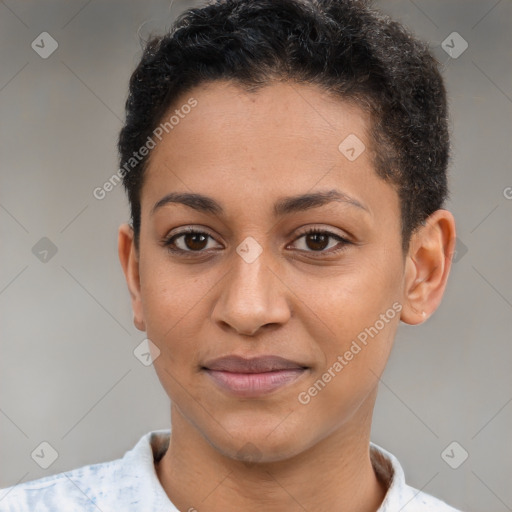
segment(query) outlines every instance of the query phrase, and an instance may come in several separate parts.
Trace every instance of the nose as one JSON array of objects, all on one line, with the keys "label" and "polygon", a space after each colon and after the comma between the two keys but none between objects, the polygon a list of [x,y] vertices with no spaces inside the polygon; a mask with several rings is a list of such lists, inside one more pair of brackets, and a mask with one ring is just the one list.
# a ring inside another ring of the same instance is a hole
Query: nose
[{"label": "nose", "polygon": [[268,250],[263,250],[255,260],[245,259],[236,252],[233,253],[233,263],[231,269],[222,281],[222,286],[219,297],[212,311],[212,320],[218,324],[224,329],[230,328],[242,335],[252,336],[264,327],[277,326],[286,323],[291,316],[290,306],[287,301],[287,288],[275,271],[271,267],[276,267],[271,263],[272,256]]}]

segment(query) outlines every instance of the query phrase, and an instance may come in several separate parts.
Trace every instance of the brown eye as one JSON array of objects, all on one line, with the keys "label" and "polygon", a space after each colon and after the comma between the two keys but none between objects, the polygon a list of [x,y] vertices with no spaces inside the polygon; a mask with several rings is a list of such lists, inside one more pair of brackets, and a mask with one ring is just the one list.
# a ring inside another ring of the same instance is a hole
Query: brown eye
[{"label": "brown eye", "polygon": [[163,240],[163,244],[170,252],[177,253],[203,253],[208,247],[209,239],[213,240],[213,237],[207,233],[192,229],[188,229],[178,233],[177,233]]},{"label": "brown eye", "polygon": [[329,239],[332,238],[328,235],[323,233],[311,233],[306,236],[306,245],[310,248],[315,251],[320,251],[325,249],[328,245]]},{"label": "brown eye", "polygon": [[201,233],[188,233],[183,236],[183,241],[186,247],[191,250],[195,251],[204,249],[206,245],[207,238],[208,236]]},{"label": "brown eye", "polygon": [[[347,245],[353,244],[350,241],[332,232],[318,229],[311,229],[304,232],[295,241],[304,239],[301,245],[304,247],[298,249],[303,252],[326,254],[335,254],[345,249]],[[325,250],[330,246],[331,249],[334,247],[339,246],[337,249],[331,250]],[[337,241],[337,243],[332,244],[331,240],[333,241]]]}]

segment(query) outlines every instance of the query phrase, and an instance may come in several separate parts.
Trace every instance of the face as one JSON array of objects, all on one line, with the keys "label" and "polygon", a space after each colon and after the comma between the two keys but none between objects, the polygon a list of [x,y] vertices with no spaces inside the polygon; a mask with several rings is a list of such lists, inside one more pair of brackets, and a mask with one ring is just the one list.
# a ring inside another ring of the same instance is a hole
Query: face
[{"label": "face", "polygon": [[[159,378],[173,404],[173,414],[179,414],[220,452],[236,459],[250,445],[262,460],[280,460],[297,454],[334,434],[356,435],[362,424],[369,428],[378,379],[388,358],[400,317],[405,263],[401,249],[399,197],[393,187],[378,177],[373,166],[366,115],[355,106],[331,97],[311,86],[285,83],[270,85],[253,94],[225,81],[198,86],[180,99],[175,109],[192,97],[198,102],[152,151],[141,195],[141,223],[138,268],[140,282],[134,298],[135,321],[146,328],[147,336],[161,351],[154,364]],[[241,367],[240,360],[214,362],[229,355],[245,359],[272,356]],[[168,194],[200,194],[208,199],[180,202]]]}]

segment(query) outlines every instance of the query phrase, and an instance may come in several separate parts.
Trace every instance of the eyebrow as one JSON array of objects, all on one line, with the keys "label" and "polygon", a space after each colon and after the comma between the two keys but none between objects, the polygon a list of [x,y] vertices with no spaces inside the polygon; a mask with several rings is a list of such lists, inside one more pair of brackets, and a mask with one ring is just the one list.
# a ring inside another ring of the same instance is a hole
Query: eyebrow
[{"label": "eyebrow", "polygon": [[[334,202],[339,202],[348,204],[370,213],[368,208],[354,198],[338,190],[334,189],[333,190],[321,191],[282,198],[277,201],[274,205],[274,216],[282,216],[315,208]],[[159,200],[152,208],[151,214],[154,214],[156,210],[166,205],[174,203],[185,205],[198,211],[203,213],[221,216],[225,213],[223,208],[217,201],[210,197],[197,193],[178,193],[174,192],[168,194]]]}]

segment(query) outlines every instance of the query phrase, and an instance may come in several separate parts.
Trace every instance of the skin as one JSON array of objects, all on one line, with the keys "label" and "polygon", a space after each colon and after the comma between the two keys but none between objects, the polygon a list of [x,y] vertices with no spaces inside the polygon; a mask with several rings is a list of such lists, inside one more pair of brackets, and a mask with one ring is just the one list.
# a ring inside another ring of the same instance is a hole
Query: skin
[{"label": "skin", "polygon": [[[119,228],[119,255],[131,296],[135,324],[161,350],[153,365],[171,401],[171,445],[156,468],[159,480],[172,502],[181,510],[216,511],[377,511],[387,489],[377,478],[369,457],[370,428],[379,379],[386,365],[400,321],[413,325],[424,322],[439,306],[448,278],[455,241],[455,223],[451,212],[438,209],[414,235],[407,255],[401,251],[400,203],[395,188],[375,174],[368,135],[369,120],[361,109],[313,87],[283,81],[249,94],[231,82],[202,84],[181,97],[174,110],[193,96],[199,103],[152,151],[141,195],[141,225],[139,250],[134,246],[132,228],[126,223]],[[206,360],[232,354],[248,357],[271,354],[298,361],[310,368],[299,379],[265,396],[241,399],[223,391],[199,368]],[[403,307],[306,406],[298,401],[299,393],[307,390],[346,352],[357,335],[374,324],[396,301]],[[275,218],[272,205],[282,197],[335,189],[359,201],[365,209],[341,201]],[[169,192],[197,192],[213,198],[226,210],[223,216],[199,212],[185,205],[170,203],[152,212],[154,205]],[[181,237],[174,243],[193,256],[189,258],[169,252],[161,241],[189,226],[212,237],[205,239]],[[350,134],[356,134],[367,148],[355,161],[349,161],[337,147]],[[250,264],[235,251],[248,236],[259,243],[263,252]],[[320,228],[354,242],[343,246],[333,237],[322,244],[303,234],[304,228]],[[251,452],[257,461],[243,460]]]}]

